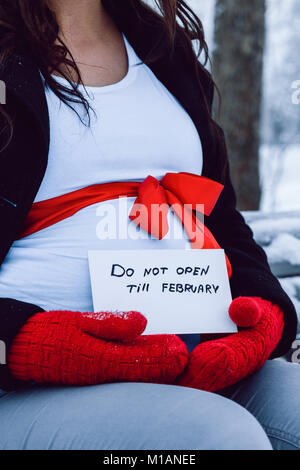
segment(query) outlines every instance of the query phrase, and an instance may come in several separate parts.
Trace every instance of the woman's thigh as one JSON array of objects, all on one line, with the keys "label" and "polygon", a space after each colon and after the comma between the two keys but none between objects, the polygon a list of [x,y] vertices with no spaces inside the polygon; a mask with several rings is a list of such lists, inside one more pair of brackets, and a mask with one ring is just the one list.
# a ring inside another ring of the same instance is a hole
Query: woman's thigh
[{"label": "woman's thigh", "polygon": [[260,422],[270,439],[274,449],[279,450],[283,449],[288,450],[293,449],[300,450],[300,365],[276,360],[267,362],[259,372],[241,382],[230,391],[225,393],[225,395],[244,407]]},{"label": "woman's thigh", "polygon": [[246,410],[232,401],[218,395],[177,386],[137,383],[117,383],[87,387],[36,387],[21,391],[7,393],[0,397],[0,449],[59,449],[148,450],[247,449],[272,449],[267,436],[255,418]]}]

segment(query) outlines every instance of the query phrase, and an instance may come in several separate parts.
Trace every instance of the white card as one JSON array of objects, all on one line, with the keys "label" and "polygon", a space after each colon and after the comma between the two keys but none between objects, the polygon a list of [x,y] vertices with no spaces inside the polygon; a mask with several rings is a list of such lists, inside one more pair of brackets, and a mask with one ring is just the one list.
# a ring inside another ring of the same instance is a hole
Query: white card
[{"label": "white card", "polygon": [[225,261],[224,250],[150,250],[88,251],[94,311],[126,311],[135,310],[140,312],[149,320],[144,334],[188,334],[211,333],[232,333],[237,331],[236,325],[230,319],[228,309],[232,299]]}]

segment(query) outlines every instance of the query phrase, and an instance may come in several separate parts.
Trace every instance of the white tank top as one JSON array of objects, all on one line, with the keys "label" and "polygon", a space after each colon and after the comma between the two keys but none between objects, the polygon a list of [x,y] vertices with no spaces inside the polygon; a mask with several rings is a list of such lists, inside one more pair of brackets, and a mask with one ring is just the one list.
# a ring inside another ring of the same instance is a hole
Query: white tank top
[{"label": "white tank top", "polygon": [[[48,166],[35,201],[52,198],[93,184],[118,181],[143,181],[149,174],[160,180],[166,173],[183,171],[202,174],[202,148],[198,133],[189,115],[146,65],[142,63],[124,36],[129,66],[127,75],[118,83],[102,87],[80,87],[92,106],[90,127],[84,126],[74,111],[60,101],[52,91],[46,88],[46,94],[50,118],[50,145]],[[44,309],[93,311],[87,256],[88,249],[161,249],[190,247],[187,237],[178,219],[169,211],[169,232],[165,239],[158,240],[139,230],[127,217],[135,198],[128,198],[98,203],[81,210],[71,217],[20,240],[14,242],[0,270],[0,297],[8,297],[36,304]],[[76,110],[86,120],[82,105],[75,105]],[[63,78],[55,77],[58,81],[68,84]]]}]

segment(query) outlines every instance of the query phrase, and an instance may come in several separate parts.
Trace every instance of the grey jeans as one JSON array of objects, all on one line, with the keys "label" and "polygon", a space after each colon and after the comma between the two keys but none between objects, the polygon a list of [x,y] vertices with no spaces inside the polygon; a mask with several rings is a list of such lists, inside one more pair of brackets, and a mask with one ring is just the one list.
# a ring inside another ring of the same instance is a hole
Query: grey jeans
[{"label": "grey jeans", "polygon": [[229,397],[177,386],[140,383],[120,383],[83,387],[70,387],[38,386],[11,392],[0,394],[0,449],[37,449],[46,450],[50,449],[137,450],[172,450],[225,449],[236,450],[245,449],[300,449],[300,365],[270,360],[259,372],[245,380],[226,393]]}]

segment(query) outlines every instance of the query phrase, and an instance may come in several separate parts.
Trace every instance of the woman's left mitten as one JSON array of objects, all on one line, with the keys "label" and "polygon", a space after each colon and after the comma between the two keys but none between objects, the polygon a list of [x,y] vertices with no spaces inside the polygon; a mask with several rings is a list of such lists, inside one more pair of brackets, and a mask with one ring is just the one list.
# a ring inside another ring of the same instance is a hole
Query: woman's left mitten
[{"label": "woman's left mitten", "polygon": [[241,328],[239,332],[223,338],[205,342],[198,345],[190,355],[188,365],[184,373],[178,380],[178,385],[190,387],[213,392],[221,390],[234,384],[258,370],[266,361],[281,339],[284,323],[283,314],[279,307],[266,300],[256,297],[241,297],[234,299],[229,309],[229,314],[232,320]]}]

